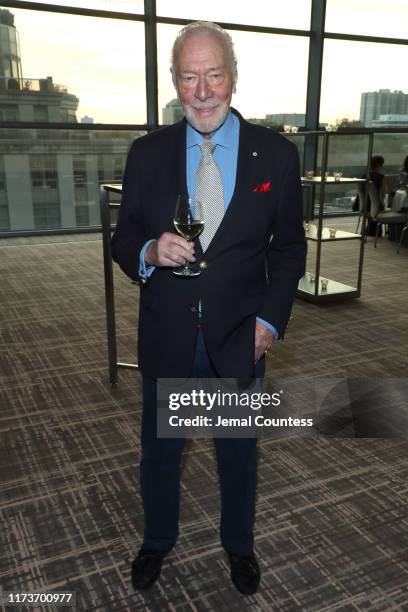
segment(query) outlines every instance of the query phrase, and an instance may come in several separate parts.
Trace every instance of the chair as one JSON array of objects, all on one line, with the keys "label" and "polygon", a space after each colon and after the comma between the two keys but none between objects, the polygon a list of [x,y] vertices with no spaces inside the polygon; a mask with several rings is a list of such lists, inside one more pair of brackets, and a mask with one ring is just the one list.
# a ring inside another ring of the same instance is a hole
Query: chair
[{"label": "chair", "polygon": [[[364,206],[366,195],[365,189],[366,187],[366,183],[357,183],[358,195],[358,201],[359,207],[358,211],[359,213],[357,225],[356,229],[356,233],[358,233],[359,226],[363,216],[364,210]],[[379,200],[378,194],[376,189],[373,183],[369,181],[369,189],[367,211],[367,216],[372,218],[372,207],[370,193],[370,186],[374,189],[377,199]],[[378,208],[377,213],[381,209],[381,205],[379,201],[378,202]]]},{"label": "chair", "polygon": [[380,223],[381,224],[390,225],[403,225],[408,223],[408,214],[404,213],[390,212],[382,211],[380,199],[378,192],[374,184],[370,182],[368,186],[370,202],[370,216],[377,224],[374,245],[376,249]]},{"label": "chair", "polygon": [[359,213],[358,220],[356,228],[355,233],[358,233],[359,227],[362,220],[364,205],[365,195],[365,191],[362,183],[357,183],[358,195],[358,201],[359,207],[358,211]]},{"label": "chair", "polygon": [[403,239],[405,232],[407,232],[408,228],[408,220],[407,222],[403,228],[402,227],[399,243],[397,249],[397,254],[399,254],[399,252]]},{"label": "chair", "polygon": [[393,193],[396,189],[399,183],[400,179],[400,174],[392,174],[390,175],[384,175],[381,186],[381,195],[384,196],[388,194]]},{"label": "chair", "polygon": [[393,195],[391,206],[392,211],[397,212],[404,212],[404,210],[408,205],[408,189],[405,187],[399,187]]}]

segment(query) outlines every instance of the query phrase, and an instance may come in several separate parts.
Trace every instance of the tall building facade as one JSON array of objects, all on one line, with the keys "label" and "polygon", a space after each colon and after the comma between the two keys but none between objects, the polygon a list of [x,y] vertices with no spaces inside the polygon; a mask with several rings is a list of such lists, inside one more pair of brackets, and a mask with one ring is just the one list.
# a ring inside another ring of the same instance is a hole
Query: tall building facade
[{"label": "tall building facade", "polygon": [[14,15],[7,10],[0,8],[0,77],[8,79],[12,78],[16,79],[20,79],[22,75],[20,53],[19,36],[14,24]]},{"label": "tall building facade", "polygon": [[363,126],[368,127],[372,127],[376,125],[375,121],[379,120],[380,116],[391,115],[408,115],[408,94],[401,91],[394,91],[387,89],[379,89],[381,90],[370,92],[361,93],[360,114],[360,120]]}]

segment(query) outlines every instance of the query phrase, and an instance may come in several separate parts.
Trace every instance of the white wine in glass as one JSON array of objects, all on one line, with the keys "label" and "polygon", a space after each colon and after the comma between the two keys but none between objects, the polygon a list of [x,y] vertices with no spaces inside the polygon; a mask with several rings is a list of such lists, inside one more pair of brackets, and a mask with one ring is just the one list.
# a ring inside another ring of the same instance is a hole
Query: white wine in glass
[{"label": "white wine in glass", "polygon": [[[197,200],[193,203],[192,199],[187,196],[179,195],[177,199],[176,209],[174,219],[174,226],[177,232],[189,242],[191,242],[199,236],[203,230],[204,226],[203,210],[201,202]],[[188,261],[186,260],[185,266],[173,271],[176,276],[187,277],[193,277],[197,276],[201,273],[199,270],[195,271],[191,269]]]}]

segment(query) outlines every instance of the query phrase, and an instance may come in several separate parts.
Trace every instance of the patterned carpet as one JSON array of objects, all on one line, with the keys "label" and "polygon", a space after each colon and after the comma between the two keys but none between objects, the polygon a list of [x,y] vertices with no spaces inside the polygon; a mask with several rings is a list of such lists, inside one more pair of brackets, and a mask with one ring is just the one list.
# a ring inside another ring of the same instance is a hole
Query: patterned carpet
[{"label": "patterned carpet", "polygon": [[[217,536],[220,512],[215,456],[209,440],[193,440],[185,454],[183,467],[180,534],[178,543],[165,561],[160,581],[146,594],[132,592],[129,567],[141,541],[143,524],[138,472],[140,421],[140,378],[137,372],[121,370],[119,387],[111,389],[107,380],[106,341],[101,241],[98,235],[3,240],[0,244],[1,299],[0,412],[0,586],[5,591],[75,591],[78,611],[275,611],[385,611],[408,610],[408,443],[405,437],[367,439],[354,437],[350,430],[337,438],[336,432],[308,438],[264,438],[259,444],[256,550],[262,571],[261,589],[248,599],[240,595],[230,583],[228,563]],[[378,382],[405,381],[408,368],[408,248],[396,254],[394,245],[383,239],[376,250],[370,241],[367,245],[362,299],[317,307],[297,299],[286,340],[268,354],[267,380],[289,378],[311,381],[367,378]],[[135,360],[138,289],[117,270],[115,274],[119,359]],[[337,271],[347,283],[354,276],[354,245],[332,245],[325,257],[328,269]],[[55,610],[46,606],[29,609]]]}]

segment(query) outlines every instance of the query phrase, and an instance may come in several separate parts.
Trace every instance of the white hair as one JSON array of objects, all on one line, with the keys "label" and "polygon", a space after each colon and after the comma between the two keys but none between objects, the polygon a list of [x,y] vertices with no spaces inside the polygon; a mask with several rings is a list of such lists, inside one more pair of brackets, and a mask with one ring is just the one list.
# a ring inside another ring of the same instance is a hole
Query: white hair
[{"label": "white hair", "polygon": [[227,52],[230,64],[234,85],[236,84],[237,78],[237,61],[233,41],[229,33],[220,26],[212,22],[206,21],[196,21],[188,24],[180,30],[174,42],[171,53],[171,71],[174,82],[176,76],[176,70],[177,58],[180,48],[188,37],[196,33],[209,33],[217,36],[224,46]]}]

